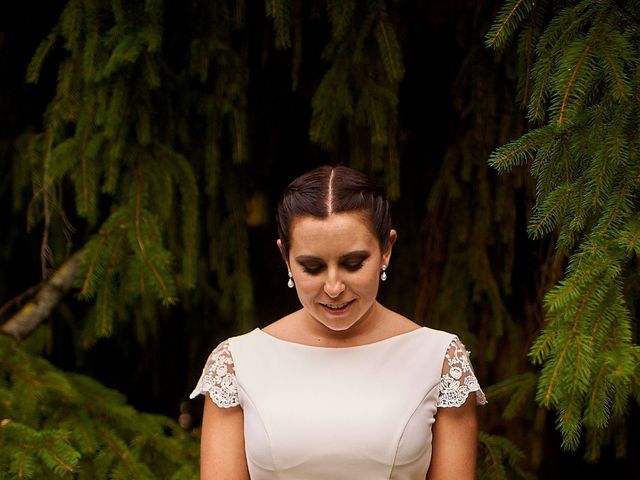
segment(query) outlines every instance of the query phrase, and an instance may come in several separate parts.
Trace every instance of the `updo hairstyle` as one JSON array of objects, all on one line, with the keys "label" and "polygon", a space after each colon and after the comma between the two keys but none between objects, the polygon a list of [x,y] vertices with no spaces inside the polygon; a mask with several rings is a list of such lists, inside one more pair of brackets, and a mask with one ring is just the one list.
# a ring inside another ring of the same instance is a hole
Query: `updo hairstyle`
[{"label": "updo hairstyle", "polygon": [[371,179],[362,173],[345,166],[331,166],[325,165],[310,171],[293,180],[287,187],[278,206],[277,217],[277,225],[279,237],[282,243],[283,257],[288,258],[292,222],[297,217],[309,216],[324,219],[333,213],[352,212],[361,213],[378,239],[381,251],[385,251],[388,245],[391,222],[389,203],[381,189],[375,185]]}]

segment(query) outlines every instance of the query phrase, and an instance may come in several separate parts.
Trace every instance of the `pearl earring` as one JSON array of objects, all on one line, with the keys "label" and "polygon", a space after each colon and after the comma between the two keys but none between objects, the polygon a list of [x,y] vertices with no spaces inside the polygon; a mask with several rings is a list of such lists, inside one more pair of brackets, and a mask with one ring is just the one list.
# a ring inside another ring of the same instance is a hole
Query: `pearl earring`
[{"label": "pearl earring", "polygon": [[288,271],[288,275],[289,279],[287,285],[290,288],[294,288],[295,285],[292,276],[292,272],[290,271]]},{"label": "pearl earring", "polygon": [[381,275],[380,276],[381,281],[386,281],[387,279],[386,269],[387,267],[386,265],[382,265],[381,269],[382,271]]}]

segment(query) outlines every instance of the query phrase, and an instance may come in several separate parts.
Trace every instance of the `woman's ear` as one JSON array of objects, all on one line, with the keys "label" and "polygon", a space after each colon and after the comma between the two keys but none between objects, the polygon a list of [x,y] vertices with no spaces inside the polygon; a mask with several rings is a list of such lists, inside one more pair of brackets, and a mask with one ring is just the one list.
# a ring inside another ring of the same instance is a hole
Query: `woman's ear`
[{"label": "woman's ear", "polygon": [[382,255],[383,263],[388,266],[391,256],[393,246],[397,239],[397,233],[395,229],[390,230],[386,248]]},{"label": "woman's ear", "polygon": [[281,255],[281,256],[287,267],[288,271],[290,271],[288,260],[286,257],[283,245],[281,240],[278,238],[276,243]]}]

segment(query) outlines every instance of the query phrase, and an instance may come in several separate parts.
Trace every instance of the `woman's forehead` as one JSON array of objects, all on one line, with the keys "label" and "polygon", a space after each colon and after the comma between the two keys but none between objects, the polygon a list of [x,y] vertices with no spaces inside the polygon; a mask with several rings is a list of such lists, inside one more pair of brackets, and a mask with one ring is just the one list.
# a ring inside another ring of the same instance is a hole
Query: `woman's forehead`
[{"label": "woman's forehead", "polygon": [[290,234],[291,248],[306,248],[311,247],[315,249],[320,248],[325,249],[334,246],[342,248],[348,247],[349,249],[368,248],[377,244],[377,239],[373,233],[370,224],[362,214],[358,212],[333,213],[325,218],[308,216],[298,217],[292,222]]}]

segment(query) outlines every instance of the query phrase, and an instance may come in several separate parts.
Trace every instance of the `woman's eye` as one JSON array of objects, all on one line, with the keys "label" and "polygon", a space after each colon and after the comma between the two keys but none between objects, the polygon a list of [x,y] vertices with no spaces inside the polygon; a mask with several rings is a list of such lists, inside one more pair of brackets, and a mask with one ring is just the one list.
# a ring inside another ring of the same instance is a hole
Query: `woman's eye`
[{"label": "woman's eye", "polygon": [[323,267],[321,266],[303,266],[303,271],[306,273],[313,275],[320,273]]},{"label": "woman's eye", "polygon": [[363,263],[361,262],[359,263],[352,263],[344,264],[344,267],[348,270],[352,271],[356,271],[363,267]]},{"label": "woman's eye", "polygon": [[[299,264],[302,268],[303,272],[312,275],[316,275],[321,273],[327,266],[323,264]],[[349,262],[345,262],[341,264],[341,267],[348,271],[355,272],[363,267],[363,261],[351,261]]]}]

